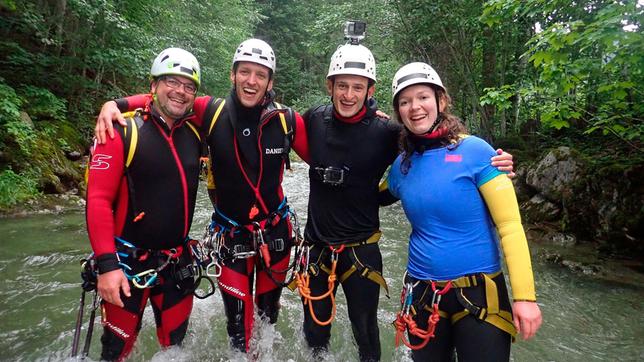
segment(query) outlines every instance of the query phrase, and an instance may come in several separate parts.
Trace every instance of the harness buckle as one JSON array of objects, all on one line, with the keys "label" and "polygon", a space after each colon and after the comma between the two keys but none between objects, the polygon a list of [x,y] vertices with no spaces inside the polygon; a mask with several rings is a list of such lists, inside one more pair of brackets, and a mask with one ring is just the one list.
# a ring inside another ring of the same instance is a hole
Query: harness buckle
[{"label": "harness buckle", "polygon": [[237,244],[233,246],[233,252],[234,256],[237,256],[239,254],[254,253],[254,251],[252,250],[247,246],[243,244]]},{"label": "harness buckle", "polygon": [[284,250],[285,248],[285,243],[283,238],[276,238],[271,241],[271,248],[273,251],[280,252]]},{"label": "harness buckle", "polygon": [[234,259],[245,259],[253,257],[257,254],[256,253],[255,251],[249,251],[247,252],[235,253],[233,256]]},{"label": "harness buckle", "polygon": [[345,179],[345,173],[346,169],[332,166],[326,167],[315,167],[315,171],[317,172],[319,176],[325,184],[329,184],[334,186],[338,186],[343,184]]}]

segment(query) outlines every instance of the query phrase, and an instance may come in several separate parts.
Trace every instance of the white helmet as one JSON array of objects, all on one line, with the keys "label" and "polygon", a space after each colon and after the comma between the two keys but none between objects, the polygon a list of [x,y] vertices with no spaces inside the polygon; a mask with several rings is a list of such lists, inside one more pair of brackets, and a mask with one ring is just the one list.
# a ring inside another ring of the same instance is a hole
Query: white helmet
[{"label": "white helmet", "polygon": [[162,51],[156,58],[151,66],[150,75],[154,78],[165,75],[177,75],[186,77],[193,80],[198,88],[200,85],[200,67],[196,58],[189,52],[180,48],[169,48]]},{"label": "white helmet", "polygon": [[339,47],[334,53],[331,58],[327,79],[336,75],[356,75],[366,77],[376,83],[376,66],[374,58],[370,50],[362,45],[345,44]]},{"label": "white helmet", "polygon": [[233,57],[233,67],[238,62],[246,61],[256,63],[268,67],[274,74],[276,67],[276,61],[274,51],[269,44],[262,40],[253,38],[246,40],[239,45]]},{"label": "white helmet", "polygon": [[432,67],[425,63],[421,62],[413,62],[401,67],[395,74],[392,83],[393,100],[399,92],[410,85],[419,84],[428,84],[438,86],[444,91],[446,91],[438,74]]}]

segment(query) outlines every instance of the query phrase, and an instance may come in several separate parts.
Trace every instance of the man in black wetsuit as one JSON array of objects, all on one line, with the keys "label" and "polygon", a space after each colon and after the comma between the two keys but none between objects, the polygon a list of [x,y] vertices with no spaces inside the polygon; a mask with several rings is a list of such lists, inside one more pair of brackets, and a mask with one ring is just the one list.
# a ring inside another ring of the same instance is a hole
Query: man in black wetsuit
[{"label": "man in black wetsuit", "polygon": [[[388,288],[382,276],[382,258],[377,242],[380,236],[378,211],[379,207],[379,180],[397,155],[397,139],[400,128],[395,122],[376,116],[377,105],[372,96],[375,90],[376,75],[375,62],[370,50],[361,45],[346,44],[338,48],[332,57],[327,78],[327,89],[332,98],[332,104],[312,108],[304,114],[310,154],[310,191],[305,239],[310,245],[310,277],[308,287],[313,298],[329,292],[329,276],[336,262],[334,273],[338,277],[331,294],[336,294],[338,283],[342,285],[347,300],[348,312],[361,361],[375,361],[380,359],[380,347],[377,314],[380,287]],[[335,300],[330,296],[316,302],[304,296],[304,333],[307,342],[319,359],[328,347]]]}]

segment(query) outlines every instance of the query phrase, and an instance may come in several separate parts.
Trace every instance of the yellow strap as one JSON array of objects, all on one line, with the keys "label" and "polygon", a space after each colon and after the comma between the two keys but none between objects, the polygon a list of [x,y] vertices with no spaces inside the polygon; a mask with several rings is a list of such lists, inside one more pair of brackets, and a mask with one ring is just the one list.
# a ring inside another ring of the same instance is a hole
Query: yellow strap
[{"label": "yellow strap", "polygon": [[466,310],[464,310],[453,314],[451,317],[451,321],[452,325],[456,323],[469,314],[470,313]]},{"label": "yellow strap", "polygon": [[[472,274],[455,279],[451,281],[453,287],[461,288],[474,287],[478,285],[477,276],[482,274]],[[493,273],[482,273],[484,278],[492,279],[498,276],[502,272],[500,271]],[[450,281],[445,280],[441,281],[434,281],[438,287],[443,287]]]},{"label": "yellow strap", "polygon": [[287,286],[287,288],[294,292],[297,288],[297,279],[293,279]]},{"label": "yellow strap", "polygon": [[388,189],[388,179],[384,179],[379,185],[379,192],[382,192]]},{"label": "yellow strap", "polygon": [[353,247],[372,244],[378,242],[382,234],[382,232],[378,230],[367,239],[364,241],[357,242],[344,244],[346,248],[347,247]]},{"label": "yellow strap", "polygon": [[494,315],[489,315],[485,320],[485,322],[489,323],[511,335],[513,340],[513,342],[517,332],[513,322],[501,317],[498,313]]},{"label": "yellow strap", "polygon": [[190,122],[186,122],[186,124],[193,132],[196,136],[199,141],[201,142],[201,138],[199,133],[195,126],[191,123]]},{"label": "yellow strap", "polygon": [[488,315],[491,314],[499,314],[499,301],[498,292],[496,284],[488,275],[484,275],[485,287],[487,310]]},{"label": "yellow strap", "polygon": [[217,121],[222,110],[225,104],[225,100],[222,100],[215,113],[213,116],[209,129],[208,134],[209,136],[214,126]]},{"label": "yellow strap", "polygon": [[207,163],[207,176],[206,180],[207,184],[207,189],[210,190],[214,190],[216,189],[216,185],[214,179],[214,174],[212,168],[211,160],[212,159],[208,158]]},{"label": "yellow strap", "polygon": [[129,128],[131,129],[131,133],[129,145],[128,154],[125,165],[128,168],[133,159],[138,141],[138,128],[135,121],[133,117],[128,118],[130,125],[124,129],[126,130]]},{"label": "yellow strap", "polygon": [[282,127],[285,135],[289,133],[288,129],[284,113],[280,112],[279,111],[279,115]]},{"label": "yellow strap", "polygon": [[343,282],[352,275],[357,269],[355,265],[352,265],[346,272],[341,275],[339,279],[338,279],[341,284]]},{"label": "yellow strap", "polygon": [[[289,133],[288,127],[284,113],[285,112],[278,112],[282,127],[285,135]],[[280,109],[285,108],[282,105],[276,102],[274,102],[275,105],[277,109]]]}]

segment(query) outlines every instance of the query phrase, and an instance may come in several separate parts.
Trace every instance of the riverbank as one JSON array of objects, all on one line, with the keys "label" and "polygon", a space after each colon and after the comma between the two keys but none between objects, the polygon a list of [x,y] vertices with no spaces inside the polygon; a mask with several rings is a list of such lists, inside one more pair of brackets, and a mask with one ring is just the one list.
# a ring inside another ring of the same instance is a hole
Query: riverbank
[{"label": "riverbank", "polygon": [[59,214],[71,212],[84,212],[85,206],[85,199],[74,193],[66,193],[64,194],[47,194],[41,195],[7,209],[0,209],[0,218],[4,218],[25,217],[35,215]]}]

